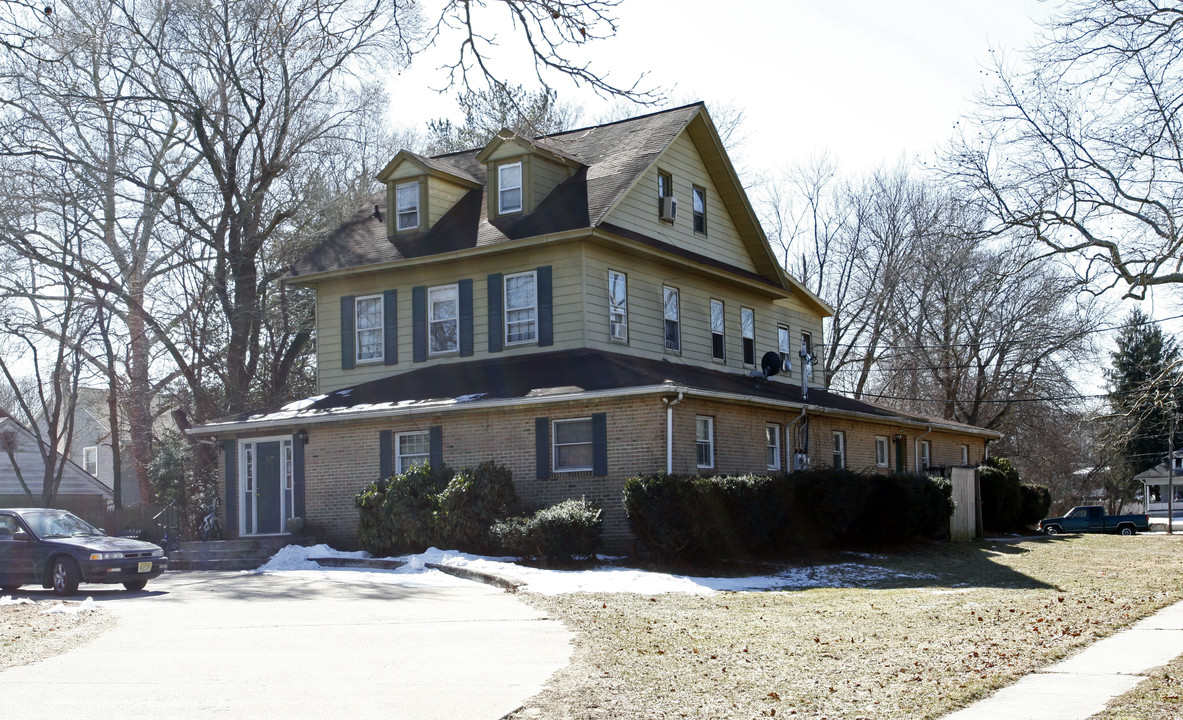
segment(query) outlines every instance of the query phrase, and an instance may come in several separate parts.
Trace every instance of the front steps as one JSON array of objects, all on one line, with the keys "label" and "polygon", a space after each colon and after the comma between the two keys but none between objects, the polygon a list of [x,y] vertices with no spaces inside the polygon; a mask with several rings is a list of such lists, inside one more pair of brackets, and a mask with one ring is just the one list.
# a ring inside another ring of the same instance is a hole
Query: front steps
[{"label": "front steps", "polygon": [[263,564],[280,549],[291,544],[308,546],[314,544],[314,538],[290,535],[279,535],[231,540],[213,541],[188,541],[180,543],[180,549],[168,553],[170,570],[211,570],[230,571],[253,570]]}]

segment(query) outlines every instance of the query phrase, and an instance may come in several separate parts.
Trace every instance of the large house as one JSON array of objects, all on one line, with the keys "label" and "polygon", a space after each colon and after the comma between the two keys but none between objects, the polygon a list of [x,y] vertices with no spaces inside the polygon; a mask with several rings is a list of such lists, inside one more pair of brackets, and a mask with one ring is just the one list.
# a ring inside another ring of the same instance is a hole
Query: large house
[{"label": "large house", "polygon": [[286,281],[316,289],[319,395],[278,409],[208,423],[192,432],[218,438],[227,528],[239,535],[283,533],[286,518],[301,515],[322,539],[340,543],[356,541],[355,495],[365,483],[425,460],[458,468],[493,459],[510,467],[520,497],[536,507],[573,496],[589,498],[605,510],[607,544],[621,548],[630,538],[620,498],[624,479],[639,473],[747,473],[822,464],[894,472],[979,463],[997,432],[913,416],[807,386],[828,306],[781,268],[702,103],[622,121],[532,139],[504,131],[483,148],[434,157],[400,151],[378,177],[388,188],[381,202],[352,219],[297,264]]}]

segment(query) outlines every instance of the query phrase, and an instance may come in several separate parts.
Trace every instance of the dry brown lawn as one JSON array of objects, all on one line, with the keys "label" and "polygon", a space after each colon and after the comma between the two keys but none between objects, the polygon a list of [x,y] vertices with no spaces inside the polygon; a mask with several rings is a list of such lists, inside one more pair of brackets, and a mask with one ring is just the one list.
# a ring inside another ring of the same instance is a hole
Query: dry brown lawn
[{"label": "dry brown lawn", "polygon": [[575,660],[514,718],[937,718],[1183,598],[1183,536],[1140,536],[1131,538],[1096,536],[1037,538],[1012,543],[942,544],[882,556],[834,558],[891,569],[890,578],[870,586],[690,595],[581,594],[551,597],[526,594],[528,601],[568,624],[577,634]]}]

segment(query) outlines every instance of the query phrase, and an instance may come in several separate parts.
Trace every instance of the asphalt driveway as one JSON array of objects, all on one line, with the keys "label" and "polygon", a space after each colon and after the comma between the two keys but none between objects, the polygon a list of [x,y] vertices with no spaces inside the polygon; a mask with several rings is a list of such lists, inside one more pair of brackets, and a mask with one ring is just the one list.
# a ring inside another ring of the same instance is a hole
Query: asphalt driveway
[{"label": "asphalt driveway", "polygon": [[87,645],[39,663],[0,671],[0,693],[6,713],[16,717],[85,717],[96,720],[136,717],[167,718],[377,718],[495,720],[514,710],[570,659],[571,635],[558,621],[548,619],[504,591],[475,583],[461,587],[412,588],[379,584],[309,582],[281,575],[193,572],[165,574],[141,593],[128,593],[99,586],[84,586],[79,598],[89,595],[117,617],[117,626]]}]

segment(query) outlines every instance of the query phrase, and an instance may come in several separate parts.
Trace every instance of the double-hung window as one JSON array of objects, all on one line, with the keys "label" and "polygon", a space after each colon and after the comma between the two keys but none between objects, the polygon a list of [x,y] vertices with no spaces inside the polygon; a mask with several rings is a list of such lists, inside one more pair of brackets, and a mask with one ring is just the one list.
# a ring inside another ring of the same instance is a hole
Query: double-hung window
[{"label": "double-hung window", "polygon": [[518,162],[498,167],[498,214],[503,214],[519,212],[523,209],[522,176],[522,164]]},{"label": "double-hung window", "polygon": [[920,471],[927,471],[931,466],[931,443],[927,440],[920,440]]},{"label": "double-hung window", "polygon": [[833,445],[833,466],[836,468],[843,468],[846,466],[845,457],[845,434],[841,431],[832,431]]},{"label": "double-hung window", "polygon": [[93,476],[97,476],[98,467],[97,446],[91,446],[83,448],[83,465],[85,472]]},{"label": "double-hung window", "polygon": [[875,436],[875,461],[877,467],[889,467],[889,441],[887,437],[883,436]]},{"label": "double-hung window", "polygon": [[960,446],[961,450],[961,462],[962,466],[969,466],[969,447],[967,444],[963,444]]},{"label": "double-hung window", "polygon": [[744,365],[755,366],[754,327],[754,311],[748,308],[741,308],[741,327],[742,349],[742,360]]},{"label": "double-hung window", "polygon": [[428,288],[429,330],[429,354],[441,354],[458,351],[458,285],[451,285]]},{"label": "double-hung window", "polygon": [[397,231],[401,231],[419,228],[419,205],[420,191],[418,182],[410,182],[397,185],[395,189],[396,205]]},{"label": "double-hung window", "polygon": [[403,474],[416,465],[420,465],[429,462],[430,452],[430,440],[428,431],[417,431],[413,432],[397,433],[395,437],[395,449],[396,455],[395,470],[397,474]]},{"label": "double-hung window", "polygon": [[725,323],[724,304],[721,300],[711,299],[710,304],[710,313],[712,348],[712,357],[716,360],[725,361]]},{"label": "double-hung window", "polygon": [[706,234],[707,230],[706,221],[706,190],[697,186],[692,187],[693,221],[693,230],[697,233]]},{"label": "double-hung window", "polygon": [[357,298],[355,304],[355,328],[356,362],[365,362],[382,360],[384,351],[384,340],[383,336],[384,318],[383,295],[371,295]]},{"label": "double-hung window", "polygon": [[506,276],[504,281],[505,303],[505,332],[506,344],[515,344],[537,341],[537,311],[536,272],[529,272]]},{"label": "double-hung window", "polygon": [[791,340],[789,327],[785,325],[778,325],[778,347],[782,365],[782,372],[788,372],[791,370]]},{"label": "double-hung window", "polygon": [[664,322],[665,346],[668,351],[680,352],[680,325],[679,292],[677,288],[663,286]]},{"label": "double-hung window", "polygon": [[779,470],[781,467],[781,439],[780,425],[774,424],[766,424],[766,457],[767,468],[771,470]]},{"label": "double-hung window", "polygon": [[553,465],[556,472],[593,471],[593,430],[591,417],[578,419],[553,421]]},{"label": "double-hung window", "polygon": [[714,418],[706,416],[696,416],[696,459],[698,468],[714,468]]},{"label": "double-hung window", "polygon": [[615,341],[622,342],[628,342],[627,275],[616,271],[608,270],[608,291],[610,338]]}]

